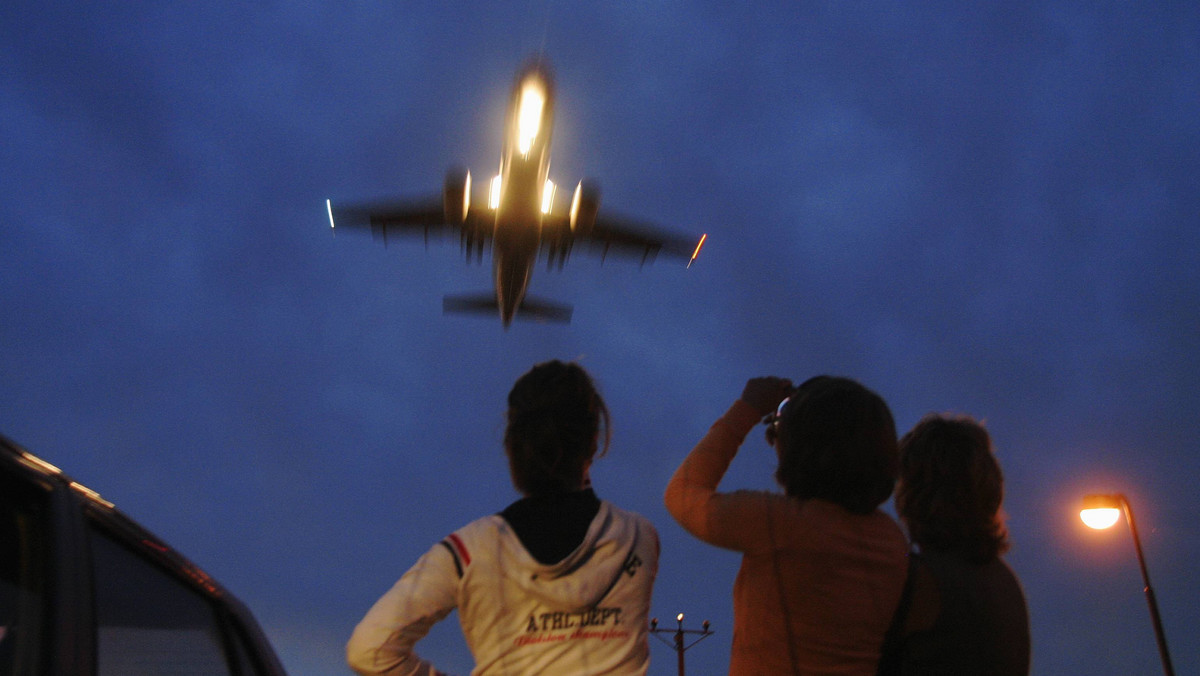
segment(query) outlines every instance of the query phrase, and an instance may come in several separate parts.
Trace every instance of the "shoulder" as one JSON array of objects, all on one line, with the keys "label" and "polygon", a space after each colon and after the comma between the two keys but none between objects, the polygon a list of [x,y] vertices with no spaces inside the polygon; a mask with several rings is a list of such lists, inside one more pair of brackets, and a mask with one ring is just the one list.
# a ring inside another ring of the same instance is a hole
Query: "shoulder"
[{"label": "shoulder", "polygon": [[919,562],[930,570],[938,577],[970,580],[976,583],[983,583],[1001,586],[1019,586],[1016,575],[1003,559],[998,557],[982,562],[971,561],[965,554],[959,552],[933,549],[925,549],[915,555]]},{"label": "shoulder", "polygon": [[935,580],[944,604],[959,598],[985,599],[990,607],[1011,607],[1015,612],[1023,610],[1025,606],[1024,593],[1018,578],[1003,559],[996,558],[983,563],[974,563],[957,554],[937,551],[927,551],[917,555],[917,561]]},{"label": "shoulder", "polygon": [[747,504],[756,504],[777,509],[782,509],[803,512],[807,501],[802,501],[784,494],[765,490],[745,489],[737,489],[732,491],[719,494],[720,499]]},{"label": "shoulder", "polygon": [[615,539],[626,540],[645,552],[649,548],[656,556],[660,547],[657,529],[649,519],[639,513],[622,508],[606,500],[601,500],[601,510],[596,517],[608,522],[606,529],[613,533]]},{"label": "shoulder", "polygon": [[1014,585],[1020,586],[1019,578],[1006,561],[1002,557],[997,557],[991,565],[994,575],[1003,580]]},{"label": "shoulder", "polygon": [[647,518],[639,513],[622,508],[606,500],[602,500],[598,518],[605,518],[617,526],[636,530],[637,534],[644,533],[657,539],[657,531],[653,523]]},{"label": "shoulder", "polygon": [[990,586],[997,597],[1007,599],[1008,604],[1014,607],[1024,608],[1026,603],[1023,588],[1016,574],[1004,559],[998,557],[993,561],[986,565],[985,576],[986,583]]},{"label": "shoulder", "polygon": [[510,528],[506,521],[500,515],[495,514],[482,517],[467,524],[454,531],[449,537],[456,537],[465,541],[471,541],[482,538],[493,538],[500,533],[506,531]]},{"label": "shoulder", "polygon": [[805,519],[831,527],[864,534],[900,548],[907,554],[908,548],[908,541],[896,520],[880,509],[876,509],[866,514],[853,513],[841,506],[827,500],[816,498],[801,500],[787,498],[788,502],[798,504],[798,511]]},{"label": "shoulder", "polygon": [[484,550],[490,551],[494,549],[493,543],[507,534],[509,527],[502,517],[495,515],[488,515],[471,522],[444,537],[433,549],[447,551],[453,556],[455,565],[460,575],[468,567],[479,551]]}]

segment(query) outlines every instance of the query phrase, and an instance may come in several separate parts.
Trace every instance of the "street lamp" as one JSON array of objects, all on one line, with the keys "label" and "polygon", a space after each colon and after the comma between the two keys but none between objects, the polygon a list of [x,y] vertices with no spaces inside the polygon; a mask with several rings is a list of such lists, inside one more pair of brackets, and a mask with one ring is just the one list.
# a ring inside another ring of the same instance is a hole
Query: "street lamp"
[{"label": "street lamp", "polygon": [[1166,676],[1174,676],[1173,670],[1155,597],[1150,581],[1131,505],[1123,493],[1109,495],[1091,495],[1084,498],[1080,515],[1081,519],[1088,526],[1095,529],[1105,529],[1115,524],[1123,510],[1133,539],[1144,584],[1144,589],[1152,619],[1161,660]]}]

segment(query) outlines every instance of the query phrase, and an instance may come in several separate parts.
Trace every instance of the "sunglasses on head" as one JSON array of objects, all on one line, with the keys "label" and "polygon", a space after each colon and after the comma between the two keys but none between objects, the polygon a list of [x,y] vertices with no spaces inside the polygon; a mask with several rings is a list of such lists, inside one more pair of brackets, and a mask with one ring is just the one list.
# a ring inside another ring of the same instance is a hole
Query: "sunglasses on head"
[{"label": "sunglasses on head", "polygon": [[778,437],[778,428],[780,419],[785,408],[790,402],[795,393],[784,398],[780,403],[774,413],[768,415],[764,421],[766,427],[765,434],[768,444],[774,446],[775,442]]},{"label": "sunglasses on head", "polygon": [[818,375],[808,379],[793,389],[790,395],[782,400],[774,413],[767,416],[764,421],[766,427],[765,434],[767,442],[773,446],[778,438],[778,430],[783,412],[788,405],[801,394],[810,389],[815,385],[829,381],[831,377],[824,375]]}]

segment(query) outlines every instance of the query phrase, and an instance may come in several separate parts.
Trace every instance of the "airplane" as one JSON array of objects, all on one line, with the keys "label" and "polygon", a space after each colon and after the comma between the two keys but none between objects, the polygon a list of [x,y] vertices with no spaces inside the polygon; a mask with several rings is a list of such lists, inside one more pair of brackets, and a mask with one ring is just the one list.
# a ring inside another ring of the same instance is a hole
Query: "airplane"
[{"label": "airplane", "polygon": [[369,203],[335,207],[329,199],[326,203],[331,229],[368,229],[386,245],[389,235],[423,233],[427,245],[430,234],[457,234],[468,261],[482,262],[483,251],[490,246],[493,263],[494,293],[445,296],[443,312],[498,313],[505,330],[516,317],[569,323],[573,308],[526,294],[538,255],[543,255],[549,268],[562,268],[576,245],[584,245],[604,257],[610,252],[641,257],[643,263],[659,254],[687,260],[688,267],[695,261],[707,235],[697,240],[671,233],[637,221],[598,210],[600,195],[596,182],[585,178],[577,184],[568,211],[554,210],[555,186],[548,176],[555,90],[550,68],[543,59],[533,58],[517,72],[511,96],[499,172],[490,182],[486,203],[472,202],[472,176],[465,168],[452,168],[447,172],[442,195],[419,201]]}]

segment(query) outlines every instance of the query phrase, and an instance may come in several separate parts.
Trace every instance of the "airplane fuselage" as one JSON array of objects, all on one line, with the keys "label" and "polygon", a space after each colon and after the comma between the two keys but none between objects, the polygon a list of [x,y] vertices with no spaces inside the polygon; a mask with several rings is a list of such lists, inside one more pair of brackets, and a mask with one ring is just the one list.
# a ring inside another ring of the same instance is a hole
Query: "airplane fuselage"
[{"label": "airplane fuselage", "polygon": [[496,206],[493,243],[493,264],[497,302],[503,323],[506,327],[512,320],[526,293],[540,245],[543,214],[543,203],[549,171],[549,153],[553,119],[553,83],[549,72],[541,63],[533,62],[519,72],[514,85],[507,118],[504,147],[501,159],[498,202]]}]

